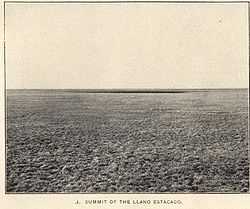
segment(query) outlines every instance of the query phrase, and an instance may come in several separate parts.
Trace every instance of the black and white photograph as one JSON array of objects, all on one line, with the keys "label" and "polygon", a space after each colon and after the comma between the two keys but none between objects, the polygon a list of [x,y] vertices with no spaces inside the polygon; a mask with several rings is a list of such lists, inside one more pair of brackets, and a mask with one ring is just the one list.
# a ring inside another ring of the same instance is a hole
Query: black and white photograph
[{"label": "black and white photograph", "polygon": [[73,194],[112,193],[160,193],[249,193],[249,19],[247,3],[231,3],[123,2],[24,2],[5,2],[4,8],[5,28],[5,131],[5,192],[9,194],[30,193],[67,193]]}]

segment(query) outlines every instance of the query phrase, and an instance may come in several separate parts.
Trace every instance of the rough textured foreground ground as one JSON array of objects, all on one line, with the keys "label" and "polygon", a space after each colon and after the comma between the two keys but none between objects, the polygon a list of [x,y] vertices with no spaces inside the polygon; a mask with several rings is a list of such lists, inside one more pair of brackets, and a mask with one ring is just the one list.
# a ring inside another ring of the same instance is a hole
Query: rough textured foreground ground
[{"label": "rough textured foreground ground", "polygon": [[197,92],[154,94],[108,94],[83,93],[76,91],[21,91],[7,90],[7,192],[189,192],[248,192],[249,167],[248,154],[248,95],[247,90]]}]

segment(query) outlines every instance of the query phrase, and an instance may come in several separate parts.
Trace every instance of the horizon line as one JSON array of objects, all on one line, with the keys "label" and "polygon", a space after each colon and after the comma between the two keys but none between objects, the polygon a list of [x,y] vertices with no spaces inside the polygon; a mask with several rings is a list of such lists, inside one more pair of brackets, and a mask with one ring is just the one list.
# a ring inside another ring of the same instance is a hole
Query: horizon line
[{"label": "horizon line", "polygon": [[103,89],[99,88],[92,88],[88,89],[84,88],[83,89],[79,88],[41,88],[43,89],[35,88],[31,88],[29,89],[25,88],[15,89],[7,88],[4,90],[9,91],[7,90],[14,91],[19,91],[17,90],[23,91],[27,90],[28,91],[36,91],[40,90],[40,91],[44,90],[44,91],[48,90],[55,91],[72,91],[86,93],[182,93],[192,91],[217,91],[222,90],[226,91],[233,90],[247,90],[250,88],[107,88]]}]

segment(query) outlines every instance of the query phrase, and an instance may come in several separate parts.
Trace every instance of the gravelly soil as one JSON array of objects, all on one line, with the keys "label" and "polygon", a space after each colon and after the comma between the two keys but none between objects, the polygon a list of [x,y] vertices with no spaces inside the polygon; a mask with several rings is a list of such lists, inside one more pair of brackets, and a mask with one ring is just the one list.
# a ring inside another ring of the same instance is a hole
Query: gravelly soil
[{"label": "gravelly soil", "polygon": [[247,90],[218,91],[154,94],[116,94],[108,93],[104,94],[63,91],[27,90],[7,90],[7,192],[247,192],[249,187],[248,135],[248,95]]}]

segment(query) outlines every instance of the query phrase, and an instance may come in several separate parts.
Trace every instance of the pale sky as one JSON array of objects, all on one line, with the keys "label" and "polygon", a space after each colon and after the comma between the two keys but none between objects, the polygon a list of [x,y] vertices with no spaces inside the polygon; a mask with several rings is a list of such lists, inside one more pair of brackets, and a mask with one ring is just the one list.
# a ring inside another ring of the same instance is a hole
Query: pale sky
[{"label": "pale sky", "polygon": [[248,88],[248,25],[247,4],[162,4],[156,3],[136,4],[22,4],[6,3],[6,60],[7,88],[82,88],[197,88]]}]

